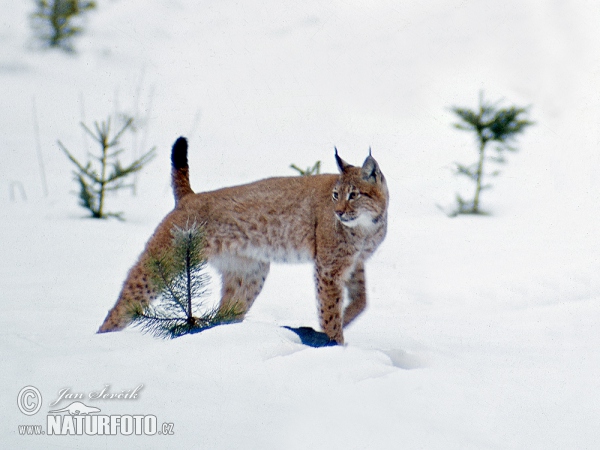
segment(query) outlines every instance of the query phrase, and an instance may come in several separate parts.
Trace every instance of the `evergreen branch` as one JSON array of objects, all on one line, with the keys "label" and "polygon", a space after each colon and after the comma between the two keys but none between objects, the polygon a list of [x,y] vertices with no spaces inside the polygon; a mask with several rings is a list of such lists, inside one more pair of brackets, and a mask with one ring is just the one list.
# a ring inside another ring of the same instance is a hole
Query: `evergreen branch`
[{"label": "evergreen branch", "polygon": [[108,147],[113,147],[117,145],[120,138],[125,131],[130,127],[133,122],[133,118],[129,118],[118,133],[114,136],[112,140],[108,145]]},{"label": "evergreen branch", "polygon": [[122,167],[120,161],[115,161],[112,166],[113,166],[112,172],[108,177],[106,181],[110,183],[115,180],[126,176],[139,171],[150,161],[155,157],[155,149],[153,149],[148,152],[136,160],[132,162],[129,166]]},{"label": "evergreen branch", "polygon": [[138,304],[133,306],[129,314],[131,318],[132,325],[141,329],[142,332],[151,334],[160,338],[174,338],[179,337],[185,334],[196,333],[224,324],[231,323],[238,321],[242,309],[237,305],[222,309],[216,307],[209,310],[198,317],[194,316],[189,317],[185,316],[174,316],[157,307],[149,306],[145,308]]},{"label": "evergreen branch", "polygon": [[122,189],[128,188],[132,188],[134,186],[132,183],[128,184],[125,184],[125,180],[117,180],[117,181],[112,184],[113,185],[107,186],[105,188],[105,192],[109,192],[118,191]]},{"label": "evergreen branch", "polygon": [[180,295],[176,292],[177,290],[173,285],[172,280],[174,277],[174,271],[169,266],[169,262],[166,255],[161,258],[151,257],[148,268],[153,276],[153,280],[163,295],[171,299],[174,304],[178,305],[182,312],[186,312],[185,302],[181,300]]},{"label": "evergreen branch", "polygon": [[174,338],[181,334],[181,328],[187,324],[187,319],[180,317],[172,317],[166,316],[161,311],[151,307],[147,307],[145,311],[140,305],[136,305],[136,307],[132,312],[131,317],[133,325],[139,327],[145,333],[150,333],[161,338]]},{"label": "evergreen branch", "polygon": [[90,188],[85,181],[81,175],[78,175],[77,178],[79,182],[80,186],[80,190],[79,194],[80,200],[80,204],[87,209],[94,215],[97,212],[94,206],[93,201],[94,196],[92,192],[90,192]]},{"label": "evergreen branch", "polygon": [[467,130],[476,130],[480,123],[480,118],[477,114],[470,110],[465,108],[453,107],[452,111],[459,116],[459,117],[464,123],[453,124],[455,127],[460,129]]},{"label": "evergreen branch", "polygon": [[501,164],[506,163],[506,159],[501,155],[499,156],[494,157],[492,156],[488,157],[488,159],[496,163],[497,163]]},{"label": "evergreen branch", "polygon": [[103,213],[103,216],[100,218],[105,218],[112,217],[120,221],[124,221],[125,220],[123,217],[123,212],[109,212],[107,213]]},{"label": "evergreen branch", "polygon": [[[101,144],[102,144],[102,140],[99,140],[98,135],[93,132],[85,123],[81,122],[80,123],[80,124],[84,130],[85,131],[86,131],[88,135],[92,137],[95,141]],[[95,124],[96,130],[98,130],[98,125],[96,121]]]},{"label": "evergreen branch", "polygon": [[91,170],[91,163],[89,163],[84,167],[65,147],[60,140],[57,142],[62,151],[63,151],[72,163],[76,165],[80,172],[87,176],[93,181],[99,184],[101,180],[99,179],[98,175],[95,171]]},{"label": "evergreen branch", "polygon": [[311,167],[309,167],[305,170],[304,170],[300,168],[296,165],[291,163],[290,168],[291,168],[297,171],[302,176],[307,176],[320,174],[321,161],[316,161],[316,163]]},{"label": "evergreen branch", "polygon": [[[85,177],[83,177],[88,175],[85,173],[78,172],[74,170],[72,172],[76,181],[78,181],[79,177],[81,177],[85,184],[86,184],[87,188],[92,194],[96,195],[98,194],[98,190],[94,188],[95,187],[87,182]],[[94,180],[88,177],[88,178],[90,182],[94,182]]]},{"label": "evergreen branch", "polygon": [[464,175],[470,179],[476,179],[477,175],[475,171],[473,170],[477,168],[473,166],[465,166],[458,163],[454,163],[456,164],[456,173],[460,175]]},{"label": "evergreen branch", "polygon": [[96,130],[96,138],[98,142],[102,145],[104,149],[108,147],[106,144],[106,137],[109,133],[111,120],[109,116],[106,122],[102,122],[100,126],[98,122],[94,122],[94,126]]},{"label": "evergreen branch", "polygon": [[107,158],[114,158],[120,154],[124,152],[124,149],[120,149],[111,153],[107,153]]},{"label": "evergreen branch", "polygon": [[79,168],[81,172],[85,172],[86,173],[89,168],[90,164],[89,164],[85,167],[70,153],[62,143],[59,139],[57,142],[62,151],[66,154],[69,159]]}]

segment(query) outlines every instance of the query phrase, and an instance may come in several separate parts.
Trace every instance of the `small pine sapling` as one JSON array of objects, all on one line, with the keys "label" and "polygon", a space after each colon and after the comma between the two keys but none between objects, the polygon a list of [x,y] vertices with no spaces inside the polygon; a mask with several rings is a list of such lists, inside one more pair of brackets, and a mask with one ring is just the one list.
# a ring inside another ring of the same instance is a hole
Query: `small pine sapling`
[{"label": "small pine sapling", "polygon": [[316,175],[320,174],[321,161],[316,161],[316,162],[312,167],[308,167],[308,168],[304,170],[300,168],[294,164],[291,164],[290,167],[291,168],[297,171],[301,176],[305,176]]},{"label": "small pine sapling", "polygon": [[172,246],[159,255],[152,255],[147,265],[151,282],[159,293],[155,303],[144,307],[139,304],[134,305],[131,314],[133,325],[160,338],[174,338],[190,333],[195,333],[220,324],[234,322],[239,315],[239,308],[233,307],[227,310],[222,310],[217,307],[201,311],[202,305],[201,299],[206,295],[206,286],[210,280],[206,270],[206,259],[204,255],[205,237],[203,227],[195,223],[184,228],[175,227],[171,230],[172,238]]},{"label": "small pine sapling", "polygon": [[38,31],[39,37],[51,48],[58,48],[68,52],[73,52],[74,48],[72,42],[72,38],[82,32],[82,27],[74,24],[75,18],[92,9],[96,8],[96,1],[66,0],[36,0],[37,9],[32,15],[34,26]]},{"label": "small pine sapling", "polygon": [[100,218],[115,217],[122,220],[122,213],[105,212],[104,207],[106,192],[115,191],[132,186],[125,183],[125,178],[132,174],[141,170],[154,156],[155,149],[150,150],[127,166],[123,166],[117,157],[123,150],[111,150],[119,145],[119,139],[132,124],[133,119],[129,119],[115,135],[111,138],[111,123],[109,119],[101,124],[95,123],[95,133],[83,123],[80,124],[84,129],[101,147],[100,156],[91,155],[99,164],[98,171],[89,160],[84,166],[79,162],[66,148],[59,140],[58,145],[77,169],[73,172],[79,184],[79,191],[80,205],[89,210],[93,218]]},{"label": "small pine sapling", "polygon": [[[468,166],[456,163],[456,174],[465,176],[475,183],[475,191],[473,200],[467,201],[457,195],[458,209],[451,215],[466,214],[480,214],[480,195],[482,190],[490,188],[490,184],[483,184],[485,154],[486,146],[491,142],[496,143],[496,155],[486,158],[494,162],[505,163],[505,151],[517,151],[516,147],[510,145],[521,132],[534,123],[526,119],[528,108],[512,106],[508,108],[499,108],[495,105],[485,102],[481,93],[478,111],[465,108],[453,107],[452,111],[458,116],[460,122],[453,124],[457,129],[474,132],[477,140],[479,155],[478,162]],[[487,175],[496,176],[501,172],[497,170]]]}]

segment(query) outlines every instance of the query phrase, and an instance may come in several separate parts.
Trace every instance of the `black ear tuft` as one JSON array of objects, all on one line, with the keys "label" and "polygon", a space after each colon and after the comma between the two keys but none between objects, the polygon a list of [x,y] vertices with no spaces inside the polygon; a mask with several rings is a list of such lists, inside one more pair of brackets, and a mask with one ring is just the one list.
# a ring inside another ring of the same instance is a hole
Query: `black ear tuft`
[{"label": "black ear tuft", "polygon": [[179,137],[173,145],[171,158],[172,164],[175,169],[188,168],[188,164],[187,155],[188,145],[187,140],[183,137]]},{"label": "black ear tuft", "polygon": [[353,167],[353,166],[345,162],[338,154],[337,148],[335,147],[334,146],[335,154],[335,158],[340,172],[343,173],[349,168]]}]

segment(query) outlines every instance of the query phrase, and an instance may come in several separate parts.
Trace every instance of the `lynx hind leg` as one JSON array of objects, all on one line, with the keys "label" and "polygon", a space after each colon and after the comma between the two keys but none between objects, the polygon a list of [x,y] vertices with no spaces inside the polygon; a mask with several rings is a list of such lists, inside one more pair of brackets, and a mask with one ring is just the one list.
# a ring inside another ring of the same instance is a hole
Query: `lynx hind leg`
[{"label": "lynx hind leg", "polygon": [[234,257],[219,258],[213,263],[221,274],[222,278],[222,296],[219,308],[219,312],[226,317],[230,317],[232,321],[241,321],[243,319],[262,289],[270,268],[270,263],[238,256]]},{"label": "lynx hind leg", "polygon": [[156,298],[157,294],[145,269],[145,264],[140,261],[130,271],[117,301],[113,308],[109,312],[98,331],[100,333],[123,330],[130,323],[132,312],[136,305],[146,306]]},{"label": "lynx hind leg", "polygon": [[346,286],[350,303],[345,307],[343,315],[343,326],[345,327],[353,321],[366,307],[366,291],[364,267],[363,263],[358,263],[346,282]]},{"label": "lynx hind leg", "polygon": [[129,272],[119,296],[115,304],[106,317],[98,332],[99,333],[123,330],[131,321],[131,314],[136,305],[146,306],[157,297],[157,291],[152,282],[146,266],[151,254],[159,254],[166,248],[172,245],[172,239],[171,230],[174,225],[182,226],[190,220],[187,216],[174,211],[166,217],[149,240],[144,251],[136,263]]},{"label": "lynx hind leg", "polygon": [[329,270],[317,265],[316,272],[316,281],[320,324],[321,328],[327,335],[330,339],[335,341],[340,345],[344,343],[342,327],[343,281],[342,283],[341,276],[337,276]]}]

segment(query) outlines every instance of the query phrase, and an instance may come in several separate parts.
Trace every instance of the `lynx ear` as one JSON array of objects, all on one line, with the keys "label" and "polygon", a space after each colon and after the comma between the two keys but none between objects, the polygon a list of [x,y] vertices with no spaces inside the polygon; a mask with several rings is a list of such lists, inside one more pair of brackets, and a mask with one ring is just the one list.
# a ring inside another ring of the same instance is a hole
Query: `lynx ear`
[{"label": "lynx ear", "polygon": [[341,173],[344,173],[345,171],[353,166],[347,163],[340,157],[339,158],[338,152],[336,147],[334,147],[335,151],[335,156],[336,162]]},{"label": "lynx ear", "polygon": [[366,181],[374,184],[382,179],[382,174],[379,167],[377,162],[371,155],[371,149],[369,149],[369,155],[364,162],[361,171],[362,178]]}]

